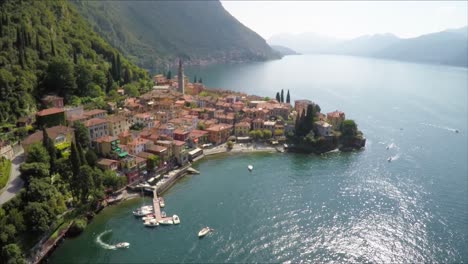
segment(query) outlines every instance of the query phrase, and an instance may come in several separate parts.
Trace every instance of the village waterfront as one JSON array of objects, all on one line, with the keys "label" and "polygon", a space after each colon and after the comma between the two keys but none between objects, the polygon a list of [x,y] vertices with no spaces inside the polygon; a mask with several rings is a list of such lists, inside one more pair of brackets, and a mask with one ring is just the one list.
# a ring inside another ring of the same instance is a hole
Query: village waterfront
[{"label": "village waterfront", "polygon": [[[164,194],[168,214],[179,214],[181,225],[147,229],[130,213],[144,202],[139,198],[104,209],[78,238],[66,240],[50,258],[51,263],[104,262],[136,263],[147,262],[297,262],[303,261],[400,262],[468,262],[467,239],[468,216],[465,209],[468,205],[466,178],[467,172],[467,73],[467,69],[338,56],[289,56],[280,61],[192,69],[193,73],[203,77],[207,86],[234,89],[238,87],[246,92],[258,94],[273,94],[280,87],[294,87],[294,98],[308,98],[319,103],[326,112],[340,109],[357,120],[368,141],[365,150],[346,153],[334,152],[321,155],[284,153],[239,153],[206,157],[193,165],[202,174],[185,177]],[[125,250],[108,250],[95,241],[97,236],[107,230],[112,230],[101,238],[106,243],[129,241],[132,247]],[[216,230],[204,239],[198,239],[196,233],[207,224]],[[255,168],[251,174],[245,167],[252,163]],[[392,163],[386,160],[393,156]]]}]

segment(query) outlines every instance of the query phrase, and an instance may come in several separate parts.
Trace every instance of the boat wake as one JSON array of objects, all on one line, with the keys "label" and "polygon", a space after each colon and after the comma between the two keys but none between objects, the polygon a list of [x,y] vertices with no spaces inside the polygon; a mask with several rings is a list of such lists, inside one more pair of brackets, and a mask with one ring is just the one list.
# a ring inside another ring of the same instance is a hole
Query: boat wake
[{"label": "boat wake", "polygon": [[392,144],[387,145],[387,149],[392,149],[397,147],[398,146],[394,143],[390,143]]},{"label": "boat wake", "polygon": [[457,129],[443,126],[440,126],[432,124],[424,123],[420,123],[423,125],[436,128],[442,129],[453,132],[458,132],[458,130]]},{"label": "boat wake", "polygon": [[112,230],[107,230],[98,235],[96,239],[96,243],[100,245],[102,248],[110,250],[116,250],[117,248],[116,246],[112,245],[106,243],[101,240],[101,237],[108,233],[112,232]]}]

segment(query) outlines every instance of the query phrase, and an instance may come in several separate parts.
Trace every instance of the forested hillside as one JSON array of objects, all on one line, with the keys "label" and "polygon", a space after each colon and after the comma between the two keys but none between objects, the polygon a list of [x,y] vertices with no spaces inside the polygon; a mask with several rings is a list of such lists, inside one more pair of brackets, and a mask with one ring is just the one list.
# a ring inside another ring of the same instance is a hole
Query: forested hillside
[{"label": "forested hillside", "polygon": [[37,99],[48,93],[55,93],[64,97],[67,103],[90,103],[103,104],[105,96],[113,91],[120,85],[127,85],[135,89],[142,89],[148,79],[146,72],[128,61],[114,48],[93,31],[86,21],[79,15],[74,6],[67,1],[61,0],[35,1],[15,0],[0,1],[0,99],[0,123],[14,123],[18,117],[29,114],[37,108]]},{"label": "forested hillside", "polygon": [[247,61],[279,58],[279,54],[272,50],[258,34],[243,25],[226,11],[219,1],[75,1],[74,3],[80,12],[106,40],[142,66],[151,68],[174,63],[177,57],[181,56],[192,63],[201,63],[231,61]]}]

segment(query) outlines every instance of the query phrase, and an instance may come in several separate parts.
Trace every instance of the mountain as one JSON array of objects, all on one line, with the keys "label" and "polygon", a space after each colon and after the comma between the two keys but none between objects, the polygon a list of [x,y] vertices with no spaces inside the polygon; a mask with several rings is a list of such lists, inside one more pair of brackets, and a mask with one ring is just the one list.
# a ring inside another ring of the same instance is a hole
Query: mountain
[{"label": "mountain", "polygon": [[313,33],[306,33],[294,35],[281,34],[273,36],[267,41],[271,44],[287,46],[302,53],[314,53],[337,54],[372,57],[406,61],[459,66],[468,67],[468,28],[466,27],[455,29],[451,29],[440,32],[432,33],[413,38],[402,39],[390,34],[383,34],[367,35],[347,40],[329,38]]},{"label": "mountain", "polygon": [[137,63],[147,68],[152,68],[163,65],[174,64],[178,57],[182,57],[190,63],[202,63],[234,61],[267,60],[281,57],[273,51],[263,38],[253,31],[243,25],[226,11],[219,1],[73,1],[79,11],[108,42],[112,44]]},{"label": "mountain", "polygon": [[382,58],[406,61],[411,61],[438,64],[453,65],[455,66],[468,67],[468,46],[467,27],[455,30],[449,30],[425,35],[414,38],[407,39],[403,39],[387,47],[372,54],[372,56]]},{"label": "mountain", "polygon": [[314,33],[305,33],[295,34],[284,33],[280,34],[274,35],[267,40],[270,45],[278,45],[287,47],[301,53],[326,53],[329,51],[330,47],[342,41],[341,39],[326,36]]},{"label": "mountain", "polygon": [[39,1],[31,1],[3,0],[0,4],[0,124],[14,124],[17,118],[34,112],[39,106],[38,101],[44,94],[55,93],[64,97],[66,103],[93,103],[105,105],[103,98],[121,85],[128,85],[136,92],[144,87],[144,80],[149,80],[146,71],[131,63],[114,48],[97,34],[68,1],[59,0]]},{"label": "mountain", "polygon": [[283,56],[290,55],[300,55],[297,52],[287,47],[279,45],[270,45],[272,49],[278,52]]},{"label": "mountain", "polygon": [[388,34],[383,34],[367,35],[346,41],[343,41],[332,46],[330,48],[327,52],[338,54],[350,55],[361,56],[371,56],[377,52],[386,48],[400,41],[400,39],[394,35],[386,33]]}]

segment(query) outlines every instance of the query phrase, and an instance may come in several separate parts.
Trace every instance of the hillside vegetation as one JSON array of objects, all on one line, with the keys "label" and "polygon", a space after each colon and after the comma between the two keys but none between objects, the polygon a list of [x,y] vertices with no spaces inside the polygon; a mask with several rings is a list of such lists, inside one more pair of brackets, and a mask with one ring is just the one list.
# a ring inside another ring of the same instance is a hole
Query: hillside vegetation
[{"label": "hillside vegetation", "polygon": [[105,95],[111,93],[120,85],[128,85],[136,89],[146,87],[144,80],[149,80],[146,72],[128,61],[119,52],[93,31],[86,21],[82,18],[68,1],[56,0],[43,1],[8,0],[0,2],[0,99],[0,123],[14,123],[18,117],[31,113],[39,107],[36,103],[39,98],[48,93],[56,93],[64,97],[67,103],[94,103],[103,106]]},{"label": "hillside vegetation", "polygon": [[76,1],[75,4],[82,15],[92,24],[95,31],[100,33],[106,40],[140,65],[150,69],[163,65],[173,64],[180,55],[193,63],[263,60],[275,58],[279,58],[279,54],[274,51],[267,45],[266,41],[253,31],[243,25],[226,11],[219,1]]}]

